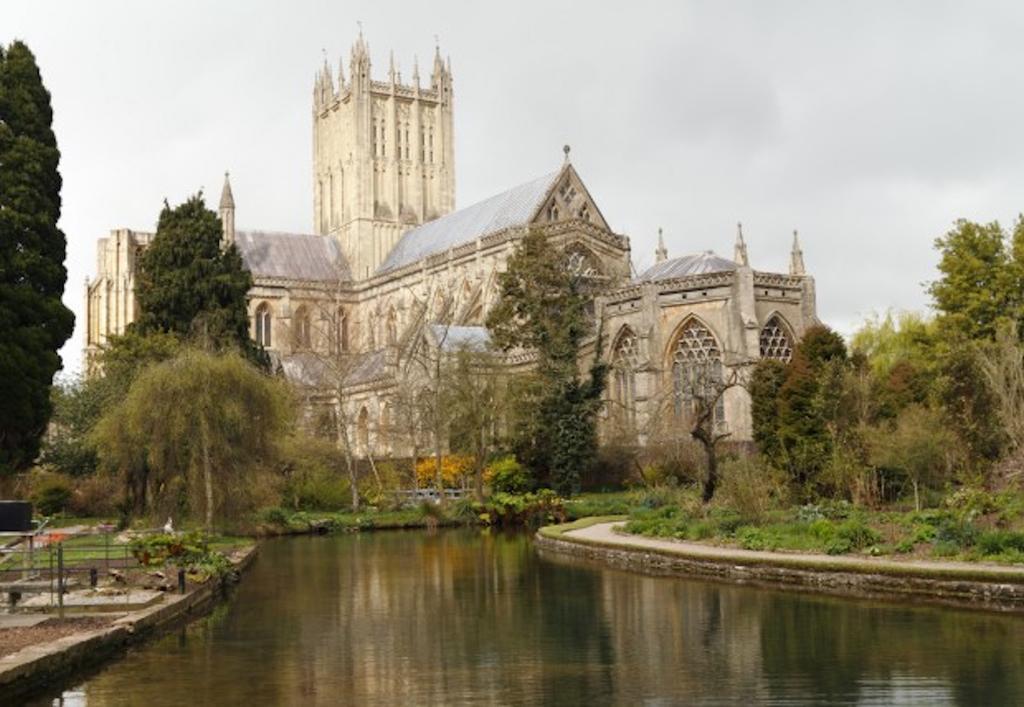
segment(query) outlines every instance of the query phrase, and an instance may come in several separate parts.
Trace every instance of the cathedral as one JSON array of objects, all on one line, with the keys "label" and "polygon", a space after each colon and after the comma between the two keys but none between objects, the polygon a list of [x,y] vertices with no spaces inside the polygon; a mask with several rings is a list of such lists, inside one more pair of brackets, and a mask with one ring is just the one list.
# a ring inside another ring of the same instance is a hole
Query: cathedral
[{"label": "cathedral", "polygon": [[[456,209],[453,116],[454,102],[451,66],[436,51],[429,79],[424,83],[417,66],[406,84],[391,62],[385,81],[373,79],[369,48],[361,34],[350,53],[347,76],[342,62],[335,73],[326,62],[315,78],[312,99],[313,165],[313,234],[236,229],[236,203],[226,174],[219,204],[225,243],[236,245],[255,283],[248,297],[251,336],[269,352],[278,370],[353,426],[353,446],[362,456],[406,455],[412,442],[396,432],[416,379],[409,361],[422,346],[441,351],[457,345],[487,346],[486,316],[498,296],[498,277],[526,231],[540,228],[564,254],[565,267],[589,283],[602,336],[590,337],[586,357],[603,356],[611,365],[602,435],[631,430],[641,439],[675,423],[691,406],[694,375],[711,370],[716,381],[741,375],[764,356],[788,361],[795,343],[816,320],[814,280],[806,271],[795,232],[788,274],[753,269],[739,228],[732,259],[704,251],[670,258],[660,233],[654,266],[638,274],[632,265],[629,239],[612,228],[570,160],[568,146],[556,169],[477,203]],[[90,370],[108,337],[122,334],[135,317],[134,287],[138,258],[155,234],[119,228],[97,242],[97,277],[86,283],[86,360]],[[750,397],[742,386],[725,386],[715,403],[714,426],[732,440],[751,439]],[[529,365],[529,353],[513,352],[503,359],[511,371]]]}]

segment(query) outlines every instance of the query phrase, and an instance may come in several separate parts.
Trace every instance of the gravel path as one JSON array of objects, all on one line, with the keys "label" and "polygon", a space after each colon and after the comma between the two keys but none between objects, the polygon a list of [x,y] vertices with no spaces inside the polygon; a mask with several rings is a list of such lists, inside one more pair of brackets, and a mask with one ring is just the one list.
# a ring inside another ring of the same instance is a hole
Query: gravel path
[{"label": "gravel path", "polygon": [[809,565],[819,564],[833,570],[845,566],[863,571],[865,564],[876,565],[881,573],[911,566],[928,570],[954,572],[983,570],[992,574],[1004,575],[1009,579],[1024,580],[1024,567],[1012,567],[990,563],[912,560],[897,561],[861,555],[853,556],[833,556],[821,554],[746,550],[672,539],[661,539],[621,533],[615,531],[623,522],[608,522],[566,532],[565,535],[616,546],[666,550],[685,555],[716,560],[751,560],[770,564],[772,560],[793,561]]},{"label": "gravel path", "polygon": [[9,628],[0,629],[0,657],[15,653],[29,646],[46,643],[82,631],[94,630],[109,625],[115,617],[84,617],[80,618],[59,619],[54,618],[32,626]]}]

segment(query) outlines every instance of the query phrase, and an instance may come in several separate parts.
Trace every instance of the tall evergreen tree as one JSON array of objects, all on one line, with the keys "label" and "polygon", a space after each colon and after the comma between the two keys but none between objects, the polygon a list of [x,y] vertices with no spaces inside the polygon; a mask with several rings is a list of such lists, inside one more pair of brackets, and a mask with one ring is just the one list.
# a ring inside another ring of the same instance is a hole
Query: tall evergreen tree
[{"label": "tall evergreen tree", "polygon": [[61,365],[58,350],[73,332],[74,314],[60,302],[66,280],[65,258],[66,238],[57,225],[60,215],[62,182],[58,169],[60,155],[52,128],[51,98],[43,83],[35,58],[25,43],[16,41],[5,50],[0,46],[0,331],[4,331],[0,344],[0,473],[21,469],[31,464],[38,454],[40,440],[52,412],[50,392],[54,375]]},{"label": "tall evergreen tree", "polygon": [[789,472],[801,491],[809,491],[832,451],[842,398],[841,378],[848,361],[845,345],[840,335],[821,325],[808,328],[787,366],[772,362],[762,362],[755,368],[750,390],[753,400],[754,437],[764,455]]},{"label": "tall evergreen tree", "polygon": [[250,340],[245,296],[253,284],[252,276],[244,267],[239,251],[235,245],[222,246],[223,232],[221,222],[216,213],[206,207],[201,191],[174,209],[165,202],[153,242],[141,257],[136,295],[140,314],[131,327],[131,332],[143,335],[166,333],[195,340],[209,349],[237,348],[252,360],[263,363],[266,355]]},{"label": "tall evergreen tree", "polygon": [[534,352],[538,358],[535,378],[521,387],[523,409],[513,416],[518,422],[514,443],[517,456],[532,471],[539,482],[566,494],[578,493],[583,478],[593,462],[597,450],[596,418],[605,384],[606,366],[597,358],[585,381],[579,376],[578,359],[582,340],[592,327],[587,314],[588,295],[584,282],[565,268],[564,255],[550,243],[542,232],[533,230],[524,237],[499,281],[501,298],[486,321],[496,345],[504,349],[521,348]]}]

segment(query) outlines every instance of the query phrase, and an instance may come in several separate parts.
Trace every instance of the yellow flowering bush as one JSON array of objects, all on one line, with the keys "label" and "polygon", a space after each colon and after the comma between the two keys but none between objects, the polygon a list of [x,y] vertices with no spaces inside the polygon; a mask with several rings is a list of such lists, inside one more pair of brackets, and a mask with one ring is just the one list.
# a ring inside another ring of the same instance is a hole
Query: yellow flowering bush
[{"label": "yellow flowering bush", "polygon": [[[452,454],[442,456],[441,472],[443,483],[446,488],[457,488],[463,486],[467,477],[472,471],[472,456]],[[416,466],[416,476],[419,487],[434,487],[435,481],[436,461],[434,457],[426,457],[418,460]]]}]

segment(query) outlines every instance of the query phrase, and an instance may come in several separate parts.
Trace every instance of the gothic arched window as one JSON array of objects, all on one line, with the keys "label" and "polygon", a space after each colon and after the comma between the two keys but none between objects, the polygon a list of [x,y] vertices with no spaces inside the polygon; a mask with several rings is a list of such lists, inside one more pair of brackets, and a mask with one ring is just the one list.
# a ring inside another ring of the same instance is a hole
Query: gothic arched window
[{"label": "gothic arched window", "polygon": [[671,349],[674,404],[676,415],[695,415],[713,405],[712,415],[715,422],[724,420],[723,370],[720,350],[716,339],[709,329],[696,319],[691,319],[680,330]]},{"label": "gothic arched window", "polygon": [[397,343],[397,316],[393,307],[389,309],[386,320],[386,329],[385,333],[386,337],[386,343],[389,345],[393,345]]},{"label": "gothic arched window", "polygon": [[255,314],[255,339],[257,344],[265,348],[271,347],[272,343],[272,317],[270,305],[264,301],[257,308]]},{"label": "gothic arched window", "polygon": [[304,305],[297,308],[293,316],[292,337],[292,342],[294,350],[307,350],[311,348],[311,329],[309,313],[307,308]]},{"label": "gothic arched window", "polygon": [[612,395],[616,408],[616,412],[631,427],[635,419],[636,395],[636,371],[639,365],[639,356],[637,336],[627,327],[619,336],[613,349],[611,358],[613,377]]},{"label": "gothic arched window", "polygon": [[335,337],[337,349],[339,353],[347,352],[349,347],[349,333],[348,318],[344,308],[340,307],[336,311],[335,332]]},{"label": "gothic arched window", "polygon": [[791,360],[793,351],[792,340],[784,323],[779,315],[772,315],[762,329],[760,333],[760,354],[762,358],[778,360],[787,363]]},{"label": "gothic arched window", "polygon": [[379,422],[378,435],[378,447],[385,452],[389,451],[391,420],[391,409],[389,403],[385,403],[381,408]]},{"label": "gothic arched window", "polygon": [[333,228],[336,222],[335,209],[335,185],[333,172],[329,172],[328,199],[328,222],[329,228]]}]

